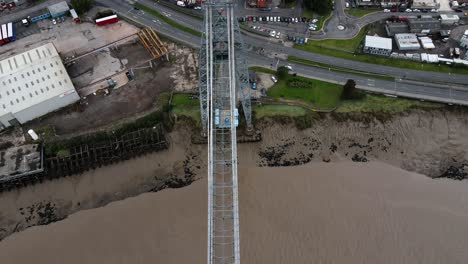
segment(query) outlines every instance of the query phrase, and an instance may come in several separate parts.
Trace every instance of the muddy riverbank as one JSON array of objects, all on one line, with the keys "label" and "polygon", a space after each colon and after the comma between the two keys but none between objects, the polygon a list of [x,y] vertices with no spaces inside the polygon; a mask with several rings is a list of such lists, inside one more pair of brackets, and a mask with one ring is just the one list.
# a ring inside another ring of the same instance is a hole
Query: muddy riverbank
[{"label": "muddy riverbank", "polygon": [[[386,118],[363,114],[356,115],[330,114],[323,115],[315,120],[311,128],[300,130],[296,128],[294,122],[279,121],[272,119],[264,119],[257,122],[257,127],[262,133],[262,142],[240,144],[238,148],[240,166],[247,168],[301,165],[313,162],[336,164],[345,161],[363,163],[377,161],[432,177],[445,177],[456,178],[466,174],[468,139],[468,116],[464,111],[435,110],[431,111],[414,110]],[[192,145],[190,138],[193,129],[179,122],[169,136],[170,148],[167,150],[70,177],[58,179],[0,194],[0,239],[31,226],[45,224],[62,219],[77,211],[104,206],[110,202],[167,187],[182,187],[196,179],[203,178],[206,173],[206,145]]]}]

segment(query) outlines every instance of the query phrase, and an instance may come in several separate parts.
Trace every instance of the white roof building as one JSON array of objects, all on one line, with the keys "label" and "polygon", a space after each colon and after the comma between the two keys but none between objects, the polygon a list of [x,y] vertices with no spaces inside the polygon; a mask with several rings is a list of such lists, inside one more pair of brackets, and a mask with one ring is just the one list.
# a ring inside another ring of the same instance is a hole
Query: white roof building
[{"label": "white roof building", "polygon": [[365,42],[363,50],[364,52],[376,55],[388,56],[391,54],[392,50],[392,39],[366,35]]},{"label": "white roof building", "polygon": [[0,61],[0,127],[7,127],[19,123],[24,123],[31,120],[77,101],[79,97],[57,51],[52,43],[50,43],[39,47]]},{"label": "white roof building", "polygon": [[406,33],[402,33],[400,34],[395,34],[395,40],[399,50],[405,51],[410,50],[417,50],[421,48],[418,40],[416,34]]}]

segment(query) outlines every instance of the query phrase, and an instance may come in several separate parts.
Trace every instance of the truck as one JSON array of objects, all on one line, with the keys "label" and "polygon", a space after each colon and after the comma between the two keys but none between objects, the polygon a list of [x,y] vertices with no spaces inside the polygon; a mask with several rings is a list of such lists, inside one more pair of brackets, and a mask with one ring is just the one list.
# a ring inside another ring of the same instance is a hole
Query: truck
[{"label": "truck", "polygon": [[7,35],[9,39],[10,43],[11,42],[16,40],[16,36],[14,28],[12,23],[11,22],[7,24],[7,31],[8,31]]},{"label": "truck", "polygon": [[76,11],[74,10],[76,9],[72,9],[71,8],[70,13],[72,17],[73,21],[78,22],[76,23],[80,22],[80,20],[79,16],[78,16]]},{"label": "truck", "polygon": [[97,19],[98,20],[95,20],[96,25],[100,26],[112,23],[115,23],[119,21],[119,20],[116,14],[109,16]]},{"label": "truck", "polygon": [[6,44],[7,43],[12,42],[16,40],[16,36],[14,28],[13,23],[9,22],[11,23],[4,24],[0,26],[0,45]]}]

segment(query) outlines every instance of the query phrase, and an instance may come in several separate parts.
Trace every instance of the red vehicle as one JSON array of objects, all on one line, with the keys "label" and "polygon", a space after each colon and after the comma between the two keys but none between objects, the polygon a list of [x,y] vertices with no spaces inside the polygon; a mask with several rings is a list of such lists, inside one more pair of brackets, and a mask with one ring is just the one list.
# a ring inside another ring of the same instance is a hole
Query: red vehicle
[{"label": "red vehicle", "polygon": [[119,21],[117,15],[113,15],[109,16],[102,18],[96,20],[96,25],[100,26],[112,23],[115,23]]}]

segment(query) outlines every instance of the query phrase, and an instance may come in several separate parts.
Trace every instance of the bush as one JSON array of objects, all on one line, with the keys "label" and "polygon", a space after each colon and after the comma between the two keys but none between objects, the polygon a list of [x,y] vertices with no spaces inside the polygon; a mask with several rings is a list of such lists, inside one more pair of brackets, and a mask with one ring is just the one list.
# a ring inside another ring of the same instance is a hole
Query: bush
[{"label": "bush", "polygon": [[280,80],[283,80],[288,78],[289,73],[289,69],[284,66],[282,66],[277,69],[277,75]]}]

